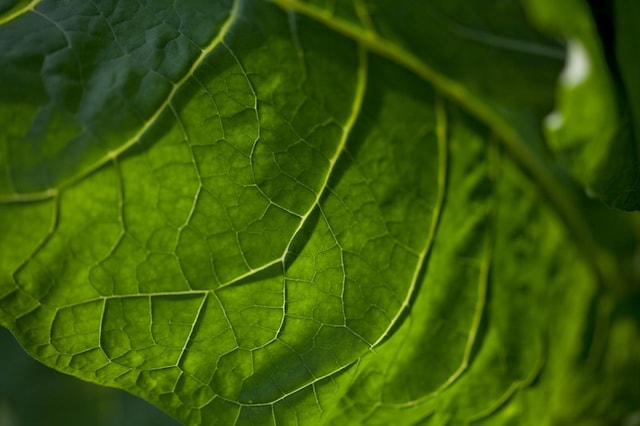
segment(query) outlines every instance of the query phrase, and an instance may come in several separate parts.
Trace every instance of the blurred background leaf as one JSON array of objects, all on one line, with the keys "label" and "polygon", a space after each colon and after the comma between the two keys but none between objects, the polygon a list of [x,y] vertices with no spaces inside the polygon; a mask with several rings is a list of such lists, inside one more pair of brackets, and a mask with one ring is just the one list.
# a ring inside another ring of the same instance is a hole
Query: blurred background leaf
[{"label": "blurred background leaf", "polygon": [[0,377],[0,426],[136,426],[175,426],[180,424],[157,408],[141,399],[120,390],[95,385],[60,373],[37,362],[27,355],[7,329],[0,328],[0,363],[2,370]]}]

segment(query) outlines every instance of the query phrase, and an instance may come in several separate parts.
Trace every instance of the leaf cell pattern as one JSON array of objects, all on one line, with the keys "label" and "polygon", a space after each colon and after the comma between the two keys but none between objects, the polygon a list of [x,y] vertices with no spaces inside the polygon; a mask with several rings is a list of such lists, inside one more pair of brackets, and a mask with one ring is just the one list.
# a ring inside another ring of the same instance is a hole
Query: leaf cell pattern
[{"label": "leaf cell pattern", "polygon": [[[550,351],[547,340],[564,339],[587,327],[580,320],[553,327],[570,292],[561,289],[579,275],[581,300],[571,318],[582,318],[595,301],[598,276],[572,242],[563,222],[575,212],[554,204],[554,190],[538,167],[539,133],[522,141],[530,126],[552,107],[554,83],[564,51],[526,26],[521,9],[513,26],[491,18],[497,8],[513,9],[503,0],[473,17],[438,1],[423,7],[436,26],[423,29],[414,17],[391,13],[390,2],[221,1],[216,3],[127,2],[122,1],[20,2],[0,15],[0,76],[20,84],[0,89],[3,130],[0,187],[1,253],[0,318],[32,355],[52,367],[94,382],[122,388],[148,399],[187,424],[315,424],[335,420],[385,424],[401,415],[406,423],[468,423],[492,417],[527,421],[526,404],[547,390],[531,385],[546,371],[560,371],[576,349]],[[522,91],[511,94],[482,63],[471,72],[467,61],[482,54],[514,73]]]}]

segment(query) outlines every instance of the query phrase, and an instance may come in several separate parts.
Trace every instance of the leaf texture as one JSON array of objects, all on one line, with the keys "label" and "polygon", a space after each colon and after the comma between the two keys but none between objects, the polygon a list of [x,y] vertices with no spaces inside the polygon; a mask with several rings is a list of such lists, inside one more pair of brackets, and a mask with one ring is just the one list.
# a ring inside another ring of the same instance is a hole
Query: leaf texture
[{"label": "leaf texture", "polygon": [[[47,365],[89,381],[123,389],[147,399],[186,424],[553,424],[593,418],[605,424],[622,419],[636,409],[628,395],[639,395],[628,380],[615,386],[623,371],[638,370],[638,317],[629,306],[637,295],[638,216],[614,212],[587,200],[569,175],[583,184],[615,149],[588,139],[579,155],[595,163],[564,169],[563,144],[576,141],[543,133],[542,122],[553,110],[556,96],[587,96],[555,88],[566,57],[563,45],[544,34],[543,2],[527,2],[527,11],[538,7],[540,30],[530,22],[521,3],[511,1],[469,2],[434,1],[410,8],[385,1],[323,2],[238,0],[213,2],[24,2],[0,12],[0,78],[12,84],[0,86],[0,318],[30,354]],[[599,115],[609,129],[620,125],[617,114]],[[612,387],[583,394],[582,389],[604,381]],[[624,340],[631,346],[622,355],[615,350]],[[617,224],[605,233],[598,226],[615,220]],[[631,180],[626,191],[638,191]]]}]

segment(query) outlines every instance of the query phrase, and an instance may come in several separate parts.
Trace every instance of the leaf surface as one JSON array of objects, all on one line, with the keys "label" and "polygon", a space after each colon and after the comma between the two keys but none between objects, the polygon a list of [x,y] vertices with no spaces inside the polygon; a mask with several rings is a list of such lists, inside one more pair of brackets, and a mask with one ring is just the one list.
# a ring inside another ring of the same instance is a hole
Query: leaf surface
[{"label": "leaf surface", "polygon": [[[63,372],[140,395],[187,424],[452,423],[535,424],[591,418],[617,422],[635,407],[615,400],[624,390],[616,386],[601,407],[590,407],[597,391],[569,407],[581,388],[637,367],[637,316],[619,307],[637,292],[637,268],[630,266],[639,240],[637,215],[610,212],[586,200],[568,176],[589,177],[594,165],[564,170],[561,144],[569,140],[543,133],[542,122],[552,111],[566,50],[531,24],[521,3],[497,0],[489,3],[438,1],[404,9],[391,2],[244,1],[207,3],[42,2],[17,5],[0,16],[0,78],[13,83],[0,87],[1,134],[0,185],[0,320],[35,358]],[[589,142],[581,155],[596,162],[615,148]],[[626,354],[617,354],[611,343],[630,338],[634,343]],[[605,238],[596,223],[616,219],[618,224]],[[601,116],[607,126],[619,125],[616,114]]]}]

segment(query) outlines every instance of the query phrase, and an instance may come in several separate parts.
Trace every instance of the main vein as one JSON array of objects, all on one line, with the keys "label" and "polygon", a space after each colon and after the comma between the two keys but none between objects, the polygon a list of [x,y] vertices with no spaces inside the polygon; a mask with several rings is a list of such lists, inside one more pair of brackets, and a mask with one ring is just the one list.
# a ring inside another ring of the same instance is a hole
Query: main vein
[{"label": "main vein", "polygon": [[315,7],[296,0],[270,0],[283,9],[300,13],[362,44],[370,51],[393,62],[410,71],[425,81],[431,84],[444,95],[451,99],[482,122],[497,135],[499,141],[511,157],[538,185],[567,227],[576,237],[583,252],[589,261],[601,282],[616,283],[619,279],[614,261],[609,254],[596,243],[592,231],[578,208],[579,194],[571,187],[558,179],[538,156],[533,153],[524,139],[509,122],[463,85],[434,70],[421,59],[393,42],[383,38],[376,33],[330,15]]}]

